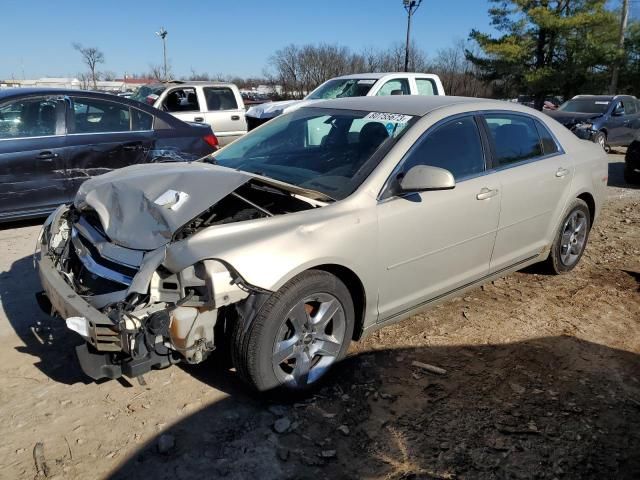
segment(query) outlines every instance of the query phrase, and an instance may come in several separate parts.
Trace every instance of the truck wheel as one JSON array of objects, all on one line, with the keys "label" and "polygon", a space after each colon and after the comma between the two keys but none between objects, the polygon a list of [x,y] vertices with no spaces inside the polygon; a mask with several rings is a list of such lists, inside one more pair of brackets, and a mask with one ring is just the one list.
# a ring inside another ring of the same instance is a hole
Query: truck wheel
[{"label": "truck wheel", "polygon": [[557,232],[547,261],[547,265],[553,274],[562,274],[571,271],[578,263],[582,256],[587,243],[590,229],[590,213],[587,205],[582,199],[575,199],[570,205],[567,213],[563,219]]},{"label": "truck wheel", "polygon": [[604,132],[600,131],[596,133],[596,134],[593,138],[593,142],[598,144],[602,147],[605,152],[609,153],[611,149],[610,148],[606,141],[606,136]]},{"label": "truck wheel", "polygon": [[640,171],[636,171],[632,168],[632,164],[633,165],[640,169],[640,140],[635,140],[637,141],[632,142],[627,149],[625,159],[624,178],[626,183],[631,184],[640,184]]},{"label": "truck wheel", "polygon": [[234,365],[239,375],[253,387],[261,392],[286,391],[305,391],[318,384],[332,366],[344,358],[353,334],[354,324],[354,307],[348,289],[336,276],[323,271],[311,270],[296,276],[270,297],[247,328],[242,321],[237,321],[232,339],[232,356]]}]

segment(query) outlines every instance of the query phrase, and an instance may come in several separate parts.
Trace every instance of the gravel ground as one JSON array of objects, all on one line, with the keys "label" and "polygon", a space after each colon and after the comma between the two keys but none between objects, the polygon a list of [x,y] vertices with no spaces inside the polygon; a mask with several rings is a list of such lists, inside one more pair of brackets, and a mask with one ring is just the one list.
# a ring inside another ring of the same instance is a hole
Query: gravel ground
[{"label": "gravel ground", "polygon": [[[77,339],[39,311],[32,296],[39,288],[31,258],[39,223],[4,225],[0,231],[0,439],[0,478],[218,478],[472,478],[640,478],[640,190],[627,187],[622,180],[622,155],[611,155],[609,197],[579,268],[567,276],[549,276],[530,269],[492,283],[380,332],[353,346],[350,355],[316,395],[299,403],[273,405],[249,397],[233,373],[209,363],[196,367],[178,366],[145,375],[146,385],[128,381],[89,382],[80,371],[72,351]],[[29,328],[39,321],[44,328],[37,339]],[[447,371],[443,374],[430,373],[423,364],[435,365]]]}]

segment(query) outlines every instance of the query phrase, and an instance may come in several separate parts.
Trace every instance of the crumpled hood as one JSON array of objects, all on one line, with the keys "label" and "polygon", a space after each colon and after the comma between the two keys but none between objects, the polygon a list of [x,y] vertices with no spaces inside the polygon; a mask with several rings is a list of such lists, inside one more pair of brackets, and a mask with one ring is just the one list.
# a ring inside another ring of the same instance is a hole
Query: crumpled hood
[{"label": "crumpled hood", "polygon": [[281,115],[281,114],[290,112],[302,107],[318,102],[318,100],[290,100],[286,101],[269,102],[253,106],[247,110],[246,115],[252,117],[260,119],[269,119]]},{"label": "crumpled hood", "polygon": [[558,110],[554,111],[549,111],[545,113],[560,123],[566,126],[571,126],[591,120],[594,120],[598,118],[602,117],[602,114],[586,113],[570,112],[566,112]]},{"label": "crumpled hood", "polygon": [[123,168],[91,179],[82,184],[73,203],[80,210],[91,208],[97,212],[105,232],[112,241],[124,247],[142,250],[154,250],[168,243],[178,229],[242,185],[253,178],[250,174],[220,166],[197,162],[184,163],[141,164]]}]

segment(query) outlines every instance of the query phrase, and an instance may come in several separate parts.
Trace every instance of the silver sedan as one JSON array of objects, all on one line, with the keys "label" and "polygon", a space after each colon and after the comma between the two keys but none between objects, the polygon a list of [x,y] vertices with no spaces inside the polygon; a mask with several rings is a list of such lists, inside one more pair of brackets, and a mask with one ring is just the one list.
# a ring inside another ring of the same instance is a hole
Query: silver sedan
[{"label": "silver sedan", "polygon": [[84,182],[73,205],[61,206],[45,223],[38,266],[44,290],[39,300],[87,341],[77,351],[83,370],[93,378],[134,376],[181,361],[198,364],[223,346],[240,376],[259,391],[305,389],[316,384],[346,353],[350,342],[483,283],[540,261],[555,274],[567,273],[578,264],[587,243],[590,228],[598,216],[607,179],[607,162],[601,148],[579,139],[555,121],[537,111],[509,103],[466,98],[391,96],[324,101],[276,118],[201,162],[133,166]]}]

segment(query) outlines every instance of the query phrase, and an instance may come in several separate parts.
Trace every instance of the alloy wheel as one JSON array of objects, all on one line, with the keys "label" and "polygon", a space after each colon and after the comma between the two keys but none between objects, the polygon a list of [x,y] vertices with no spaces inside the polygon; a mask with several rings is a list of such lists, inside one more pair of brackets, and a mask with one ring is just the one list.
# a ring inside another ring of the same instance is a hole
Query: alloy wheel
[{"label": "alloy wheel", "polygon": [[577,262],[586,244],[588,219],[583,211],[575,210],[569,216],[564,224],[560,244],[560,256],[562,263],[566,266],[571,266]]},{"label": "alloy wheel", "polygon": [[345,339],[346,325],[346,319],[344,309],[336,297],[327,293],[319,293],[300,300],[287,314],[278,332],[273,346],[272,365],[277,378],[283,383],[295,388],[303,388],[321,378],[338,357]]}]

